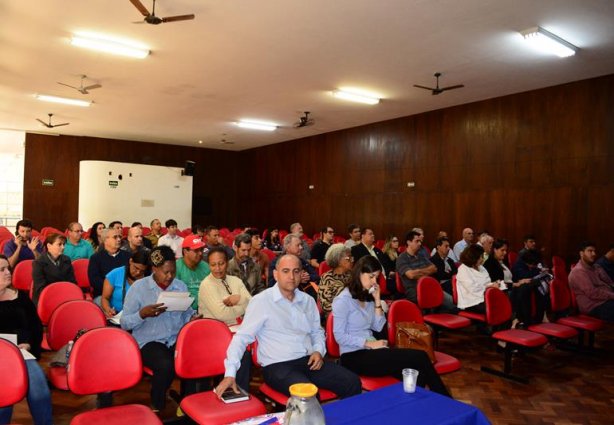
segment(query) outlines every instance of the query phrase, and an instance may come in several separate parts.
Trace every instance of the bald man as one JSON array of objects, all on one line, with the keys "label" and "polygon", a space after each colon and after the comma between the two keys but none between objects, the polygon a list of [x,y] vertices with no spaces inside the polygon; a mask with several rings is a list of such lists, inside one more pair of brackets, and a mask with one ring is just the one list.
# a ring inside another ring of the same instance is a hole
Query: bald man
[{"label": "bald man", "polygon": [[474,237],[474,233],[473,229],[469,228],[464,228],[462,234],[462,239],[454,245],[453,252],[455,257],[460,259],[460,256],[464,249],[473,242]]}]

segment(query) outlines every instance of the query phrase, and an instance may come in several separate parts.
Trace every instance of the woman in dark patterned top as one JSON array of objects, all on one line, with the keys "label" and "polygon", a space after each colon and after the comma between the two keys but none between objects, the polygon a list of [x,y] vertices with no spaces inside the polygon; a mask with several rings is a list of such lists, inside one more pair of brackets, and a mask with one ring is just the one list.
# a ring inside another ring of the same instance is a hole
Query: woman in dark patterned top
[{"label": "woman in dark patterned top", "polygon": [[353,258],[351,255],[351,250],[341,243],[337,243],[332,245],[328,250],[325,257],[326,262],[332,269],[321,275],[318,294],[318,301],[322,309],[324,317],[327,317],[332,308],[332,301],[344,288],[346,284],[351,278],[351,272],[353,265]]}]

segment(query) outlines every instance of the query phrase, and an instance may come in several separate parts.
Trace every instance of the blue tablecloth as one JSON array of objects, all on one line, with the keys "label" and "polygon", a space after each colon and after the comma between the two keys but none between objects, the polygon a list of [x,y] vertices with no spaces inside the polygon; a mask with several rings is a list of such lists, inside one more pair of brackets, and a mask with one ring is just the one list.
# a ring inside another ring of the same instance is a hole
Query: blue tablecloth
[{"label": "blue tablecloth", "polygon": [[349,398],[323,405],[327,425],[340,425],[344,424],[361,425],[372,425],[376,424],[383,425],[406,424],[433,425],[486,425],[491,424],[480,410],[474,407],[417,387],[416,393],[405,393],[401,383]]}]

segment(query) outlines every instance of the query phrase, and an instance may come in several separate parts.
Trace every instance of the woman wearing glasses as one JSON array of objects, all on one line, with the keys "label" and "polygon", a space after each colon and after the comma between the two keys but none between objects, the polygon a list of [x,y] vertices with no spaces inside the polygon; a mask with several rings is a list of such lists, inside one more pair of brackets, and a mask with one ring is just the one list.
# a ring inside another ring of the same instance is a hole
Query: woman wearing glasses
[{"label": "woman wearing glasses", "polygon": [[214,247],[208,251],[208,261],[211,272],[201,283],[199,291],[199,301],[198,299],[199,312],[203,317],[216,319],[224,322],[230,326],[238,324],[242,319],[248,304],[251,299],[251,295],[240,278],[233,276],[227,275],[228,261],[226,251],[221,247]]},{"label": "woman wearing glasses", "polygon": [[351,255],[351,250],[341,243],[337,243],[332,245],[328,250],[325,257],[326,263],[332,268],[321,276],[318,294],[318,301],[321,307],[324,318],[329,314],[332,308],[333,299],[342,291],[351,278],[351,272],[353,264],[353,259]]}]

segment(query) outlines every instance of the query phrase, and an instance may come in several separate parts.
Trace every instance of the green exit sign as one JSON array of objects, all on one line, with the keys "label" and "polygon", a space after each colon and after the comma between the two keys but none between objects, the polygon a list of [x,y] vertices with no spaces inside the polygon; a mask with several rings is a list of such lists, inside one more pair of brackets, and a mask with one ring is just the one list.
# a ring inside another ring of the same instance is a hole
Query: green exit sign
[{"label": "green exit sign", "polygon": [[42,186],[54,186],[54,180],[52,179],[42,179]]},{"label": "green exit sign", "polygon": [[109,186],[112,188],[117,188],[118,186],[118,181],[109,181]]}]

